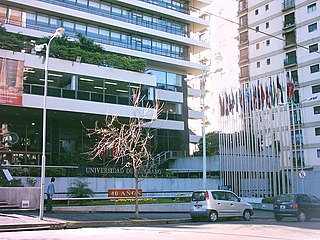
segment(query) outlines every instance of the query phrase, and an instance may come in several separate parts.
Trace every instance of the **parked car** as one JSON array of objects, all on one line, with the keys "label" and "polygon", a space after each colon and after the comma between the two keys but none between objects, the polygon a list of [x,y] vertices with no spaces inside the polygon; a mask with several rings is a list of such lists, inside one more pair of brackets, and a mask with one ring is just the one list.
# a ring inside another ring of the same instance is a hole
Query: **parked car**
[{"label": "parked car", "polygon": [[275,220],[280,221],[285,217],[292,217],[297,218],[298,221],[302,222],[311,220],[311,218],[320,218],[320,200],[316,197],[312,195],[308,194],[284,194],[280,196],[274,204],[274,209],[273,209]]},{"label": "parked car", "polygon": [[253,213],[253,207],[248,203],[242,201],[236,194],[231,191],[225,190],[200,190],[198,191],[194,191],[192,195],[190,209],[190,215],[193,220],[204,218],[206,218],[213,222],[217,221],[219,218],[232,217],[242,217],[244,221],[249,221]]}]

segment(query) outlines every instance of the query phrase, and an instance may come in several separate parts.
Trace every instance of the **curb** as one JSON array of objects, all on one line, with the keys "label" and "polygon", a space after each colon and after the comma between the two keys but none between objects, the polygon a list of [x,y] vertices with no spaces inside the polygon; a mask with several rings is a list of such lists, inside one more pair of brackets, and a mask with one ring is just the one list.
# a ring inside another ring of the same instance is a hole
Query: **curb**
[{"label": "curb", "polygon": [[77,222],[79,221],[66,222],[65,227],[63,228],[68,229],[84,228],[91,227],[105,227],[126,226],[138,226],[142,225],[144,226],[148,225],[161,224],[166,224],[185,223],[192,222],[191,218],[185,218],[181,219],[168,219],[150,220],[146,220],[140,219],[142,220],[126,220],[106,221],[89,221]]}]

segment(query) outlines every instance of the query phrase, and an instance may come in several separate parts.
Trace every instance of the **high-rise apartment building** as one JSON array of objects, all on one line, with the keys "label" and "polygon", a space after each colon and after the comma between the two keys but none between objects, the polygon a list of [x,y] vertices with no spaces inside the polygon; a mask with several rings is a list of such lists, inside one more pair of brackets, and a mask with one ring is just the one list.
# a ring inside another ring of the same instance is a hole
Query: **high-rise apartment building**
[{"label": "high-rise apartment building", "polygon": [[[319,49],[320,41],[320,3],[316,0],[238,0],[239,36],[239,57],[240,79],[241,88],[239,94],[243,94],[241,100],[245,107],[242,113],[244,122],[248,121],[247,130],[257,129],[252,140],[256,143],[246,142],[255,149],[258,157],[250,164],[248,155],[246,169],[241,171],[249,171],[242,178],[257,180],[251,182],[251,187],[255,188],[255,195],[276,194],[287,191],[304,191],[305,187],[313,191],[311,183],[304,187],[309,181],[317,179],[316,172],[320,166],[320,117],[319,113],[320,105],[320,67],[320,53]],[[237,180],[240,176],[239,172],[234,175],[233,184],[238,185]],[[268,166],[271,161],[274,165],[272,167]],[[264,184],[263,190],[258,190]],[[258,179],[269,179],[264,181]]]},{"label": "high-rise apartment building", "polygon": [[[201,109],[189,109],[187,100],[189,95],[201,97],[200,89],[191,89],[185,80],[187,76],[202,74],[206,53],[210,49],[209,36],[209,16],[200,10],[210,4],[211,0],[132,0],[128,1],[118,0],[6,0],[0,2],[0,21],[7,33],[13,33],[32,39],[31,45],[37,39],[44,37],[51,37],[57,28],[64,27],[66,39],[76,41],[79,34],[99,45],[116,60],[117,56],[126,57],[128,61],[134,59],[143,59],[146,64],[145,69],[133,69],[124,63],[122,67],[113,65],[110,58],[107,63],[95,56],[91,56],[95,64],[89,62],[88,57],[75,54],[74,59],[65,59],[62,55],[50,56],[48,70],[46,106],[47,110],[46,147],[47,162],[52,165],[65,164],[73,164],[81,157],[79,154],[87,151],[94,141],[84,134],[84,127],[93,127],[96,120],[103,122],[104,116],[117,115],[122,122],[134,116],[131,100],[133,88],[139,88],[145,96],[140,111],[144,112],[146,102],[151,102],[156,99],[163,105],[163,110],[157,120],[152,124],[153,138],[150,147],[154,154],[170,151],[189,152],[189,144],[196,143],[198,139],[189,132],[188,119],[202,119]],[[36,54],[35,49],[13,49],[8,43],[0,42],[1,81],[0,86],[0,118],[1,130],[0,155],[1,163],[20,164],[39,164],[41,160],[42,118],[45,63],[44,58]],[[146,123],[151,116],[145,115]],[[58,40],[52,39],[52,52],[54,42]]]}]

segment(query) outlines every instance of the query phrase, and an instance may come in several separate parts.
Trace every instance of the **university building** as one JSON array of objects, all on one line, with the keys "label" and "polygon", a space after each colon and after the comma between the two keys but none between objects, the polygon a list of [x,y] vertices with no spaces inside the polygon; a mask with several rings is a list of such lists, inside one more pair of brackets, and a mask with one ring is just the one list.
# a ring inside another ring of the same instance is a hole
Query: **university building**
[{"label": "university building", "polygon": [[[154,155],[169,152],[182,152],[188,155],[190,146],[197,143],[201,137],[189,130],[189,121],[202,118],[201,108],[189,108],[188,99],[200,102],[201,93],[199,89],[191,89],[185,79],[189,76],[201,75],[210,46],[209,39],[209,16],[200,10],[209,5],[210,0],[132,0],[128,1],[90,0],[6,0],[0,2],[0,21],[7,34],[14,34],[29,39],[30,48],[23,49],[6,43],[0,43],[0,124],[1,128],[0,159],[2,164],[41,165],[41,159],[45,64],[44,49],[41,56],[35,50],[36,41],[44,37],[50,38],[60,26],[65,29],[64,37],[69,41],[78,41],[79,35],[101,46],[105,53],[113,54],[115,60],[117,56],[125,57],[128,61],[137,60],[135,70],[131,67],[114,65],[111,58],[108,62],[97,60],[98,56],[90,58],[98,64],[88,63],[88,57],[75,55],[72,59],[64,59],[62,54],[50,55],[48,63],[48,70],[46,106],[47,111],[46,144],[47,165],[75,165],[82,161],[83,155],[93,144],[95,140],[87,137],[84,129],[93,127],[96,120],[103,123],[105,116],[117,115],[121,121],[125,122],[134,115],[132,104],[132,89],[140,89],[144,97],[139,111],[144,112],[147,103],[157,99],[163,106],[163,110],[151,127],[154,135],[149,147]],[[59,40],[53,38],[50,51],[54,52],[54,43]],[[140,59],[146,65],[143,70],[139,64]],[[145,114],[145,122],[149,121],[151,117]],[[18,44],[12,40],[12,45]]]}]

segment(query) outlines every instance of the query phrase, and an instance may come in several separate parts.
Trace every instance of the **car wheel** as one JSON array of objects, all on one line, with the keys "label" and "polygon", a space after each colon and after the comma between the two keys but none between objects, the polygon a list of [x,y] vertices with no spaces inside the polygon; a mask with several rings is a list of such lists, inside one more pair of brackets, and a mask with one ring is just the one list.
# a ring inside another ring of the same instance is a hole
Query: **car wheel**
[{"label": "car wheel", "polygon": [[218,218],[218,215],[216,211],[211,211],[209,215],[209,220],[212,222],[216,222]]},{"label": "car wheel", "polygon": [[299,222],[303,222],[307,220],[307,218],[304,212],[302,212],[302,211],[298,213],[297,218]]},{"label": "car wheel", "polygon": [[245,210],[243,214],[243,220],[245,221],[249,221],[251,219],[251,215],[249,210]]},{"label": "car wheel", "polygon": [[274,216],[276,221],[280,221],[284,218],[281,216],[276,215]]}]

